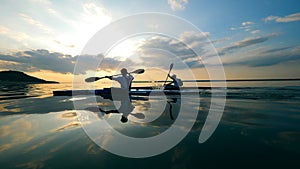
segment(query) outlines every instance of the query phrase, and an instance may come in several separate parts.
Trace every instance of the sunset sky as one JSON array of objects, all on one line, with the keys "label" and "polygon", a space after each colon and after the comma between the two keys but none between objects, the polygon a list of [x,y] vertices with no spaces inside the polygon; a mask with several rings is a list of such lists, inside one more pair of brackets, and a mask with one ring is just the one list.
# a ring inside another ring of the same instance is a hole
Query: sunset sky
[{"label": "sunset sky", "polygon": [[[83,56],[82,51],[87,42],[102,28],[123,17],[146,12],[155,12],[168,14],[180,17],[191,23],[202,31],[201,35],[190,32],[183,32],[179,36],[185,39],[191,40],[196,47],[201,48],[203,36],[213,45],[222,60],[226,75],[228,79],[249,78],[300,78],[300,35],[299,31],[300,25],[300,9],[298,0],[256,0],[246,1],[228,0],[224,1],[220,0],[156,0],[152,1],[140,0],[117,1],[101,0],[76,1],[76,0],[55,1],[45,0],[26,0],[20,1],[0,0],[1,4],[0,9],[0,70],[19,70],[35,76],[49,80],[64,81],[71,81],[77,57],[97,59],[97,56]],[[209,77],[202,75],[205,70],[188,50],[180,52],[178,48],[179,43],[165,37],[142,36],[138,38],[125,40],[110,51],[109,56],[102,64],[102,74],[110,73],[114,66],[109,64],[119,64],[129,56],[126,64],[135,66],[136,62],[135,56],[145,52],[142,47],[160,46],[168,48],[194,70],[199,73],[195,77],[205,79]],[[164,66],[156,63],[161,62],[159,53],[153,54],[138,58],[139,62],[148,62],[148,69],[159,69],[166,70],[171,63],[163,62]],[[93,70],[84,69],[79,73],[86,74]],[[99,51],[98,56],[102,56],[108,51]],[[137,27],[140,25],[129,25]]]}]

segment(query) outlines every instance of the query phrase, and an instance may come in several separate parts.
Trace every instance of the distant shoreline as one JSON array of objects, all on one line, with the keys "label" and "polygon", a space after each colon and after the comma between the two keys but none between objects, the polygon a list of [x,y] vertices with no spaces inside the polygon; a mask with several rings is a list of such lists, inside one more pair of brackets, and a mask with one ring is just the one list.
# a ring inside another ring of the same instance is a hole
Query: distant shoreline
[{"label": "distant shoreline", "polygon": [[39,82],[32,82],[20,81],[22,82],[16,81],[10,81],[0,80],[0,83],[4,83],[7,84],[11,83],[14,84],[12,83],[25,84],[61,84],[59,82],[53,81]]},{"label": "distant shoreline", "polygon": [[53,81],[49,81],[35,77],[25,74],[24,72],[16,71],[8,70],[10,71],[1,71],[0,74],[0,82],[3,83],[14,83],[31,84],[57,84],[60,82]]},{"label": "distant shoreline", "polygon": [[[255,82],[260,81],[300,81],[300,78],[289,78],[283,79],[277,78],[279,79],[234,79],[218,80],[181,80],[184,82],[246,82],[257,81]],[[166,81],[158,80],[160,81],[133,81],[133,83],[162,83]]]}]

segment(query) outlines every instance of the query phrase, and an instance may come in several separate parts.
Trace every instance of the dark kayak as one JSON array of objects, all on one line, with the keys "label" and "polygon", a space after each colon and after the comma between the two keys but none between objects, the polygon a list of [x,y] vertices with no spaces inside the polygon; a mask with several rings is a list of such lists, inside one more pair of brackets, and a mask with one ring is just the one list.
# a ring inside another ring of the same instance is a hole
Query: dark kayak
[{"label": "dark kayak", "polygon": [[127,92],[127,93],[122,90],[118,90],[118,88],[107,88],[92,90],[65,90],[53,91],[53,95],[56,96],[66,96],[85,95],[97,95],[105,97],[108,97],[114,95],[127,95],[125,94],[134,95],[144,96],[155,95],[175,95],[184,94],[199,93],[199,89],[210,89],[210,87],[183,87],[178,90],[177,88],[175,89],[170,88],[163,90],[159,89],[155,89],[151,87],[133,87],[131,91]]}]

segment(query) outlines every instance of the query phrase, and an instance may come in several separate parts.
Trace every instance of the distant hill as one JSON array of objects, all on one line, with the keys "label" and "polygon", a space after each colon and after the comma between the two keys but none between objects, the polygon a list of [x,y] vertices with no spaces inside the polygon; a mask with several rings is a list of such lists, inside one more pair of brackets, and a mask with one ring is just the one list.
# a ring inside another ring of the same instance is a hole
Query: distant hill
[{"label": "distant hill", "polygon": [[48,81],[31,76],[28,75],[22,72],[16,71],[1,71],[0,74],[0,81],[3,82],[18,82],[23,83],[21,82],[28,83],[57,83],[59,82],[52,81]]}]

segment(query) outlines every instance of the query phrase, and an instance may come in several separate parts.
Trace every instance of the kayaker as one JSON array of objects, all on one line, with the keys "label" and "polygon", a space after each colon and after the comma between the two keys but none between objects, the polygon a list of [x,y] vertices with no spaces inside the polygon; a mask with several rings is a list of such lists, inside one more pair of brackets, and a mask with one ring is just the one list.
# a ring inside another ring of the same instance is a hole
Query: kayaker
[{"label": "kayaker", "polygon": [[132,80],[135,78],[129,73],[128,72],[126,68],[122,68],[121,71],[121,76],[116,77],[110,76],[105,76],[105,77],[115,81],[119,82],[120,86],[120,88],[111,88],[112,98],[113,100],[115,95],[119,100],[120,98],[121,104],[121,105],[118,110],[112,110],[109,112],[105,112],[108,113],[113,113],[111,112],[117,113],[117,112],[122,114],[121,122],[126,123],[128,120],[128,115],[133,111],[134,107],[131,103],[129,95],[129,92],[131,89]]},{"label": "kayaker", "polygon": [[168,83],[165,88],[166,89],[175,88],[173,89],[178,89],[179,91],[179,87],[184,85],[183,84],[183,83],[181,79],[177,78],[177,77],[174,73],[171,77],[170,74],[168,74],[168,78],[169,76],[172,80],[172,82]]},{"label": "kayaker", "polygon": [[113,80],[114,80],[120,83],[121,87],[121,89],[128,91],[132,90],[131,89],[132,80],[135,78],[129,73],[128,72],[126,68],[122,68],[121,70],[121,74],[123,75],[117,77],[109,76],[105,76],[105,77],[110,79]]}]

